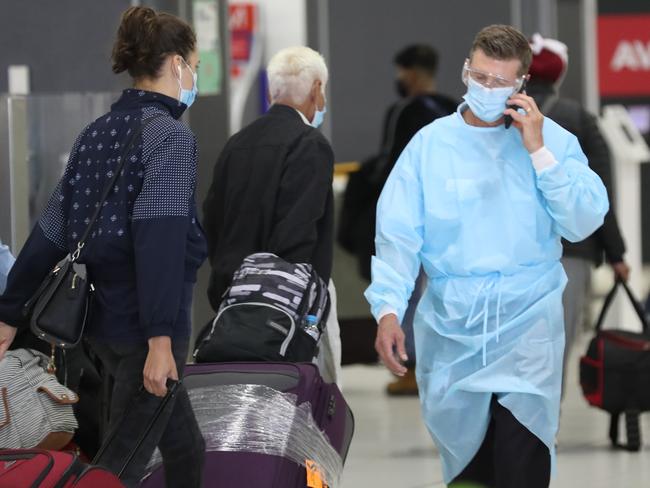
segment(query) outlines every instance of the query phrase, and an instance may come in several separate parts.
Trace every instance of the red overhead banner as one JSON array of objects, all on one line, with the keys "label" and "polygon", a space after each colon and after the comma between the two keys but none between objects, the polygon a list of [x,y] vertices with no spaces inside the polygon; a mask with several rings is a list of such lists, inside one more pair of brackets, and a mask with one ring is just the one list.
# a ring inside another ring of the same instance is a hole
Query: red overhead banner
[{"label": "red overhead banner", "polygon": [[598,19],[598,55],[600,96],[605,97],[637,97],[650,95],[650,14],[640,14],[608,14],[600,15]]}]

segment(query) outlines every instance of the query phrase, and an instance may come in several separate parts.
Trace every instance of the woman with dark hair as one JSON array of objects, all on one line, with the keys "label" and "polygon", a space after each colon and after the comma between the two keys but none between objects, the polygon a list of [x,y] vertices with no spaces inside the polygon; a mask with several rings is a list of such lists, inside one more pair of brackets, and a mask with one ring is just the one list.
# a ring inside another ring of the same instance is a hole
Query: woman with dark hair
[{"label": "woman with dark hair", "polygon": [[[87,266],[89,277],[96,290],[85,338],[115,381],[111,397],[109,430],[119,427],[118,434],[102,458],[101,464],[116,472],[135,444],[137,437],[165,394],[167,379],[177,380],[182,374],[189,348],[191,299],[197,271],[206,256],[204,237],[197,221],[195,199],[197,152],[195,136],[179,118],[195,99],[198,58],[193,28],[179,18],[147,8],[133,7],[123,13],[112,55],[114,73],[128,71],[134,81],[133,88],[125,90],[109,112],[88,125],[77,138],[63,176],[10,273],[5,294],[0,299],[0,359],[11,344],[17,330],[28,326],[21,312],[24,305],[58,261],[75,250],[100,201],[100,196],[123,159],[128,157],[78,259]],[[161,450],[168,487],[201,487],[204,444],[186,391],[180,388],[123,477],[127,487],[138,483],[156,446]],[[143,382],[148,394],[137,394]]]}]

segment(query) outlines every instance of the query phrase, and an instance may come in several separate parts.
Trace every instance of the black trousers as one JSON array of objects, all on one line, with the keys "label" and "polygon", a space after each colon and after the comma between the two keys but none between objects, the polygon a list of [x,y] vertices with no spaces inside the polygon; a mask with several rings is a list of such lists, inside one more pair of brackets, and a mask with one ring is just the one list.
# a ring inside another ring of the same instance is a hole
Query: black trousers
[{"label": "black trousers", "polygon": [[[114,384],[111,397],[108,432],[118,429],[117,434],[106,450],[100,461],[102,466],[114,472],[119,471],[143,430],[153,416],[162,399],[140,390],[143,383],[143,370],[148,351],[147,344],[105,344],[92,339],[88,342],[114,380]],[[205,444],[197,423],[186,388],[181,387],[160,417],[121,479],[128,488],[137,486],[156,447],[161,450],[167,488],[201,488],[203,469]],[[188,350],[188,342],[174,342],[172,347],[179,377],[182,377]]]},{"label": "black trousers", "polygon": [[450,484],[450,488],[464,486],[470,486],[479,488],[548,488],[550,481],[550,454],[547,446],[524,426],[518,422],[509,410],[499,404],[494,396],[491,405],[491,420],[484,441],[475,457],[458,477]]}]

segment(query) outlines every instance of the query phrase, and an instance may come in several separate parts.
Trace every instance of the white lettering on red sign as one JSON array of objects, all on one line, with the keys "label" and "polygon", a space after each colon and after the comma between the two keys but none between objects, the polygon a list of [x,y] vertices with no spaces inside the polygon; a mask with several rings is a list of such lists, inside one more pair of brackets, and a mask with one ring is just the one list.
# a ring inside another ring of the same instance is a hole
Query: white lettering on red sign
[{"label": "white lettering on red sign", "polygon": [[230,11],[229,27],[231,31],[236,30],[244,30],[250,23],[248,16],[248,11],[245,7],[241,8],[234,7]]},{"label": "white lettering on red sign", "polygon": [[616,72],[626,69],[634,71],[650,71],[650,42],[646,43],[642,41],[638,40],[631,41],[623,40],[618,45],[615,51],[610,64],[611,69]]}]

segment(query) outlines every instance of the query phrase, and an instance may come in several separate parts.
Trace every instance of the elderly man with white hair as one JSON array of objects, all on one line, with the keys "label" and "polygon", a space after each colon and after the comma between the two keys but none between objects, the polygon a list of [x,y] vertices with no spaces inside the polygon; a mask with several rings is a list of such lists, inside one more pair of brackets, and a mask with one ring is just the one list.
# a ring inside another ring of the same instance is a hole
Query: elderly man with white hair
[{"label": "elderly man with white hair", "polygon": [[213,308],[217,310],[234,273],[246,256],[259,252],[271,252],[291,263],[310,263],[325,283],[329,282],[332,265],[333,235],[333,202],[332,185],[334,157],[330,144],[316,128],[321,124],[325,111],[325,87],[328,80],[328,71],[322,55],[307,47],[291,47],[278,52],[271,60],[267,68],[271,109],[228,140],[216,164],[213,181],[204,205],[204,228],[208,243],[212,271],[208,293]]}]

